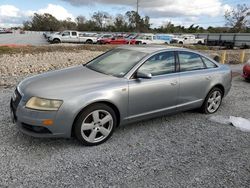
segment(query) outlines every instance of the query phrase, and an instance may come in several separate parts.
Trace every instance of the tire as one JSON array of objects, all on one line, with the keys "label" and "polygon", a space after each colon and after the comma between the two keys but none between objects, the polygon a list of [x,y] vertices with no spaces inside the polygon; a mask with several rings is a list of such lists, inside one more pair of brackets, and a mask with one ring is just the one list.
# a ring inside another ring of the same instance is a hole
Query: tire
[{"label": "tire", "polygon": [[180,40],[179,44],[183,44],[182,40],[181,42]]},{"label": "tire", "polygon": [[93,44],[93,41],[89,39],[86,41],[86,44]]},{"label": "tire", "polygon": [[53,42],[53,44],[57,44],[61,42],[59,39],[54,39]]},{"label": "tire", "polygon": [[100,104],[95,104],[88,107],[82,111],[75,122],[74,131],[76,137],[83,145],[90,146],[98,145],[104,142],[109,139],[112,135],[117,125],[117,118],[115,113],[113,109],[105,104],[99,103]]},{"label": "tire", "polygon": [[210,91],[206,97],[204,102],[201,108],[201,111],[206,114],[212,114],[216,112],[219,108],[222,102],[223,97],[223,93],[221,89],[217,87],[214,88]]}]

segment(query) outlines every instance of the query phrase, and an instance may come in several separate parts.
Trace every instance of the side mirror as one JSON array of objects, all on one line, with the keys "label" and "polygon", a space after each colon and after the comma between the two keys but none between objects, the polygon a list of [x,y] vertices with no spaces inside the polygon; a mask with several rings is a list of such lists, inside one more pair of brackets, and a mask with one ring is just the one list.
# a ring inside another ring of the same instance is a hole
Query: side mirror
[{"label": "side mirror", "polygon": [[152,74],[151,73],[141,72],[143,71],[138,71],[136,74],[136,78],[150,79],[152,78]]},{"label": "side mirror", "polygon": [[115,40],[114,36],[112,39],[113,40]]}]

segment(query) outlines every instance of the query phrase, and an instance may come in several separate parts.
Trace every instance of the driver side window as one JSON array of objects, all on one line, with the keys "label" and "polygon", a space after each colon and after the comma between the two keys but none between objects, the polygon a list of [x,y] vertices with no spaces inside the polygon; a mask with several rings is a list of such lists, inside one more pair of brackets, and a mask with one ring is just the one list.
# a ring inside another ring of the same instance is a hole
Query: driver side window
[{"label": "driver side window", "polygon": [[162,75],[171,73],[175,72],[175,57],[174,52],[162,52],[160,53],[155,55],[149,58],[138,70],[147,73],[151,73],[153,77],[154,76]]},{"label": "driver side window", "polygon": [[64,36],[70,36],[70,32],[65,32],[61,35]]}]

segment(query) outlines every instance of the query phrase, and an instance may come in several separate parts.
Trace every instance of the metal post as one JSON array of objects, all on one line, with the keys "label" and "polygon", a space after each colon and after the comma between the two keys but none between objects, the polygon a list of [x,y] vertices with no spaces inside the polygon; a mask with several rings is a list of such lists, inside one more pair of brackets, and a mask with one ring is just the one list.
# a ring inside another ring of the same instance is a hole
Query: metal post
[{"label": "metal post", "polygon": [[223,51],[221,59],[221,63],[224,64],[225,64],[226,60],[227,51]]},{"label": "metal post", "polygon": [[240,56],[240,63],[244,63],[245,59],[245,50],[242,50]]}]

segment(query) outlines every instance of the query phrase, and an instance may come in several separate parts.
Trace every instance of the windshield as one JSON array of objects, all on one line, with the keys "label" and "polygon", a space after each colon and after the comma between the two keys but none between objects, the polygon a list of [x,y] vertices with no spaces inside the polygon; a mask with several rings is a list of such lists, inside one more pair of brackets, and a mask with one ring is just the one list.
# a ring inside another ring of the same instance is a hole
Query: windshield
[{"label": "windshield", "polygon": [[146,37],[144,35],[140,35],[134,38],[138,39],[144,39]]},{"label": "windshield", "polygon": [[98,72],[100,72],[105,74],[114,76],[118,77],[122,77],[129,72],[130,69],[134,66],[143,58],[148,54],[146,53],[145,53],[137,51],[125,49],[114,49],[98,57],[87,64],[86,67],[87,67]]}]

